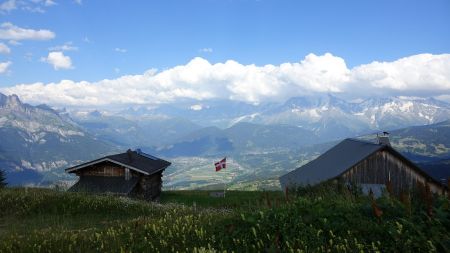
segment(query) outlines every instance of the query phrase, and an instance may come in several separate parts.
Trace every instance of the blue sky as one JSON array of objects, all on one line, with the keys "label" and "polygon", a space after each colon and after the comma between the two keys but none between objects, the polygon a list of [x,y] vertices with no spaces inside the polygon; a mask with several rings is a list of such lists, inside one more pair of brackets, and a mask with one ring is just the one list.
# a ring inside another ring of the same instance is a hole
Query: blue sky
[{"label": "blue sky", "polygon": [[[9,50],[0,54],[0,62],[9,64],[0,75],[0,87],[11,87],[19,84],[59,82],[64,79],[76,82],[83,80],[93,82],[105,79],[115,79],[125,75],[139,75],[152,68],[162,71],[180,65],[185,65],[197,56],[213,64],[232,60],[246,66],[253,64],[260,66],[268,64],[298,63],[311,53],[320,57],[328,52],[337,57],[342,58],[349,69],[376,61],[392,62],[404,57],[427,53],[437,55],[450,53],[450,0],[415,1],[248,1],[244,0],[152,1],[84,0],[80,1],[64,0],[0,0],[0,24],[9,23],[1,29],[6,30],[12,27],[37,30],[46,30],[54,35],[40,40],[32,38],[13,41],[4,36],[0,41]],[[72,50],[63,50],[63,45]],[[49,52],[60,52],[51,56]],[[59,62],[70,59],[70,63]]]}]

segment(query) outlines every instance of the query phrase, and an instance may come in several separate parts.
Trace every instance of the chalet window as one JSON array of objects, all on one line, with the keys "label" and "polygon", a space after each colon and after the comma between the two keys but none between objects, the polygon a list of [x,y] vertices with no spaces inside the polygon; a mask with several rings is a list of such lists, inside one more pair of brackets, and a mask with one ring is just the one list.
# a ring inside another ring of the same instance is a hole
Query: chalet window
[{"label": "chalet window", "polygon": [[129,169],[127,168],[125,168],[125,180],[129,180],[131,178],[131,174]]}]

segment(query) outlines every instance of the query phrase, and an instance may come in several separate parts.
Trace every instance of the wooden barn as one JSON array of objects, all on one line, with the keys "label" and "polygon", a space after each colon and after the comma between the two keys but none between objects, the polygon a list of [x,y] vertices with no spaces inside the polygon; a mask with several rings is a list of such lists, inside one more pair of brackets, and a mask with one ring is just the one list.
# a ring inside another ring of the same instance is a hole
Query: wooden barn
[{"label": "wooden barn", "polygon": [[123,153],[108,156],[92,161],[88,162],[66,169],[67,173],[75,173],[80,179],[67,191],[79,192],[106,193],[125,196],[138,197],[153,201],[159,200],[162,184],[162,173],[171,163],[153,156],[144,153],[139,150],[133,151],[129,150]]},{"label": "wooden barn", "polygon": [[429,185],[432,192],[440,194],[446,193],[448,189],[442,184],[430,176],[413,163],[390,146],[388,137],[384,136],[377,143],[373,143],[354,139],[346,139],[327,151],[319,157],[303,166],[280,177],[280,182],[283,189],[301,186],[313,185],[332,180],[339,181],[349,184],[353,183],[359,185],[366,194],[370,190],[379,196],[389,181],[395,194],[412,189],[419,182]]}]

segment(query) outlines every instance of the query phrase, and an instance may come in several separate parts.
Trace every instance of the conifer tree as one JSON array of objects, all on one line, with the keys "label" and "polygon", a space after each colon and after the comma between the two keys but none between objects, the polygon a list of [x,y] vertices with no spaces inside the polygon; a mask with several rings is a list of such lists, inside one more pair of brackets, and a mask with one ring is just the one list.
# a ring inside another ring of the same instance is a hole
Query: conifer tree
[{"label": "conifer tree", "polygon": [[7,184],[6,181],[6,173],[2,170],[0,168],[0,188],[4,188]]}]

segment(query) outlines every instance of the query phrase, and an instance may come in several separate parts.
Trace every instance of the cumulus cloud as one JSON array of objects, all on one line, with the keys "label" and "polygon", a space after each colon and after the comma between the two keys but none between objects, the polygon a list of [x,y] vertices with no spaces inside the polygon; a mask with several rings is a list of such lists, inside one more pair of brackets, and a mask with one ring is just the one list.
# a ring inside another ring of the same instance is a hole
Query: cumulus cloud
[{"label": "cumulus cloud", "polygon": [[64,53],[60,51],[56,51],[54,52],[50,52],[47,57],[45,57],[41,58],[41,61],[51,64],[55,70],[64,69],[69,69],[73,68],[71,58],[68,56],[64,55]]},{"label": "cumulus cloud", "polygon": [[193,99],[198,101],[217,98],[237,100],[252,103],[258,103],[266,101],[281,101],[294,96],[311,95],[321,93],[350,94],[354,96],[370,96],[376,92],[381,92],[385,95],[450,96],[450,54],[435,55],[423,54],[407,57],[391,62],[374,62],[349,69],[342,58],[327,53],[323,55],[309,54],[299,62],[276,65],[244,65],[232,60],[213,64],[202,58],[198,57],[185,64],[161,71],[151,69],[140,75],[128,75],[113,79],[107,79],[95,82],[65,80],[55,83],[21,84],[1,90],[7,94],[16,93],[29,102],[45,102],[57,105],[82,105],[93,106],[129,104],[167,103],[183,98]]},{"label": "cumulus cloud", "polygon": [[8,62],[0,62],[0,74],[3,74],[8,72],[8,70],[9,66],[13,63],[10,61],[6,61]]},{"label": "cumulus cloud", "polygon": [[[435,55],[429,54],[420,54],[413,56],[402,58],[393,62],[375,62],[355,67],[352,71],[352,79],[354,83],[359,84],[359,88],[364,88],[364,84],[369,84],[373,90],[384,92],[388,91],[396,93],[414,93],[418,95],[422,94],[439,95],[439,93],[445,93],[450,94],[450,54]],[[358,86],[353,84],[353,87]]]},{"label": "cumulus cloud", "polygon": [[0,54],[7,54],[11,52],[10,48],[6,45],[4,43],[0,43]]},{"label": "cumulus cloud", "polygon": [[49,30],[42,29],[38,30],[29,29],[23,28],[16,26],[14,24],[7,22],[5,22],[0,25],[0,39],[7,40],[15,41],[26,40],[49,40],[54,38],[55,37],[55,33]]}]

